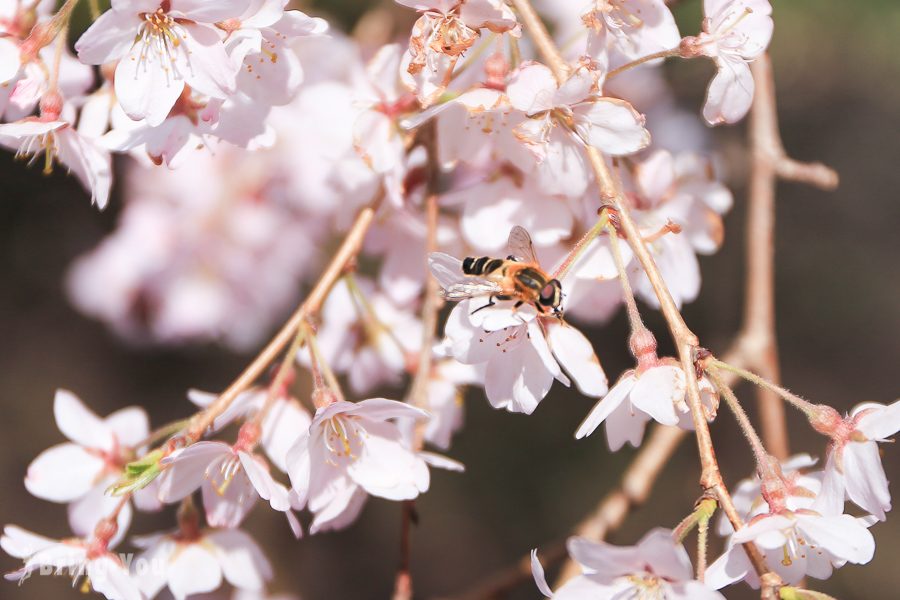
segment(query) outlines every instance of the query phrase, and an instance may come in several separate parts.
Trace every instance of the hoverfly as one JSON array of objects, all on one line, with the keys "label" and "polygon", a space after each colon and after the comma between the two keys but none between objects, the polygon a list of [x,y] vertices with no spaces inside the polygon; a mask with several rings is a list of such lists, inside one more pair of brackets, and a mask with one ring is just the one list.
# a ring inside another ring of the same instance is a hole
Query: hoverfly
[{"label": "hoverfly", "polygon": [[524,228],[515,225],[510,232],[508,243],[509,256],[505,259],[486,257],[467,257],[462,261],[444,253],[436,252],[429,254],[429,264],[432,272],[443,288],[442,296],[448,300],[457,301],[475,297],[489,296],[489,303],[477,310],[494,305],[495,300],[516,300],[515,309],[527,303],[532,305],[541,313],[551,312],[557,316],[561,315],[562,290],[560,282],[547,275],[541,268],[535,255],[530,235]]}]

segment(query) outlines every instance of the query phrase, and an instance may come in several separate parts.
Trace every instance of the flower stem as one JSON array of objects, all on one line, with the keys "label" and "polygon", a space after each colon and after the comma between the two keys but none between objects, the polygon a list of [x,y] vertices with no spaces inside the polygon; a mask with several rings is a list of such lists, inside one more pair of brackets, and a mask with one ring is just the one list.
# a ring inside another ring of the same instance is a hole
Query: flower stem
[{"label": "flower stem", "polygon": [[592,241],[599,236],[606,227],[609,221],[606,209],[601,211],[598,221],[592,227],[576,244],[566,257],[563,262],[554,273],[552,277],[560,281],[566,275],[576,261],[584,252]]},{"label": "flower stem", "polygon": [[705,371],[719,393],[724,398],[729,409],[733,412],[744,435],[750,445],[755,457],[761,478],[765,475],[772,478],[778,475],[771,473],[772,468],[769,454],[766,450],[761,439],[752,424],[749,418],[732,390],[723,380],[720,371],[714,366],[707,366]]},{"label": "flower stem", "polygon": [[607,80],[612,78],[626,71],[645,63],[656,59],[680,56],[679,48],[674,48],[653,53],[634,60],[610,71],[606,76]]},{"label": "flower stem", "polygon": [[[316,390],[321,391],[326,390],[334,394],[335,399],[339,401],[345,400],[338,381],[334,373],[331,369],[328,363],[324,358],[318,345],[315,332],[309,330],[307,338],[311,361],[314,380],[314,386]],[[316,408],[321,408],[314,391],[314,401],[316,404]],[[308,326],[302,329],[310,329]]]},{"label": "flower stem", "polygon": [[623,292],[623,297],[626,304],[628,318],[633,333],[646,329],[642,321],[630,281],[627,274],[622,256],[617,232],[611,223],[607,223],[607,230],[609,234],[611,250],[618,273]]},{"label": "flower stem", "polygon": [[754,384],[777,394],[787,402],[804,413],[808,416],[813,415],[817,409],[816,405],[779,386],[774,384],[750,371],[737,367],[716,359],[712,359],[710,366],[729,371]]},{"label": "flower stem", "polygon": [[265,402],[258,412],[253,416],[253,422],[260,426],[278,398],[284,395],[283,390],[284,385],[293,368],[293,364],[308,332],[308,327],[300,327],[297,332],[290,346],[284,356],[269,387]]}]

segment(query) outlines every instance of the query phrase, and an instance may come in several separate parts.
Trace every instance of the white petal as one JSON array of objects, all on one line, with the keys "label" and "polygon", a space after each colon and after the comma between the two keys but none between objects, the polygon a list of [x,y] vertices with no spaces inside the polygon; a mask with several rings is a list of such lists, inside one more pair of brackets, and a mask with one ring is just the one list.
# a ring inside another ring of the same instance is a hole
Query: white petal
[{"label": "white petal", "polygon": [[647,424],[651,419],[645,412],[636,409],[628,399],[621,404],[607,417],[605,429],[608,445],[611,451],[618,451],[626,442],[637,448],[642,440]]},{"label": "white petal", "polygon": [[77,396],[67,390],[57,390],[54,400],[54,415],[57,425],[62,433],[71,440],[87,448],[95,448],[103,450],[111,450],[113,445],[113,438],[112,433],[102,419],[85,406]]},{"label": "white petal", "polygon": [[882,466],[878,448],[876,442],[859,442],[849,441],[843,449],[843,470],[847,496],[856,504],[881,520],[885,520],[885,513],[891,509],[891,498],[885,473]]},{"label": "white petal", "polygon": [[231,452],[230,447],[226,444],[219,442],[199,442],[173,454],[163,461],[167,466],[160,477],[159,497],[163,502],[170,503],[180,500],[198,488],[205,479],[207,469],[214,460],[219,459]]},{"label": "white petal", "polygon": [[149,419],[144,409],[139,407],[129,407],[118,410],[106,417],[105,424],[114,434],[118,443],[127,447],[133,447],[147,438],[149,434]]},{"label": "white petal", "polygon": [[707,122],[712,125],[737,122],[745,116],[751,106],[754,92],[754,81],[749,66],[741,60],[730,60],[726,57],[717,58],[717,73],[710,82],[703,111],[703,115]]},{"label": "white petal", "polygon": [[67,442],[50,448],[40,454],[29,466],[25,481],[25,487],[34,496],[55,502],[69,502],[86,495],[102,476],[106,466],[103,459],[87,452],[79,446]]},{"label": "white petal", "polygon": [[685,391],[685,380],[683,372],[680,367],[664,365],[649,369],[640,375],[630,395],[630,399],[634,406],[647,413],[660,423],[666,425],[676,425],[680,421],[675,409],[675,403],[684,399]]},{"label": "white petal", "polygon": [[710,564],[705,574],[705,583],[714,589],[720,589],[735,582],[743,580],[753,568],[741,544],[732,544],[724,554]]},{"label": "white petal", "polygon": [[644,126],[644,118],[625,100],[602,98],[584,108],[580,107],[576,114],[576,130],[585,143],[613,156],[632,154],[648,146],[650,142],[650,135]]},{"label": "white petal", "polygon": [[266,582],[272,578],[272,567],[254,540],[245,532],[238,530],[221,530],[210,533],[207,537],[214,545],[224,574],[229,583],[238,588],[248,590],[258,591],[263,589]]},{"label": "white petal", "polygon": [[87,561],[87,574],[94,590],[104,595],[111,600],[143,600],[143,596],[135,579],[131,577],[126,568],[109,555]]},{"label": "white petal", "polygon": [[514,73],[507,86],[507,95],[513,107],[531,115],[553,108],[554,95],[557,90],[556,80],[552,72],[547,66],[537,63],[527,63]]},{"label": "white petal", "polygon": [[8,554],[16,558],[23,559],[57,544],[57,541],[31,532],[14,525],[6,525],[3,530],[3,534],[0,538],[0,548]]},{"label": "white petal", "polygon": [[553,598],[553,593],[548,584],[545,575],[543,567],[540,562],[537,555],[537,549],[532,549],[531,554],[531,571],[536,584],[539,590],[546,598]]},{"label": "white petal", "polygon": [[632,373],[622,377],[596,405],[591,410],[579,426],[575,434],[577,440],[592,434],[597,427],[614,411],[615,411],[628,396],[636,381]]},{"label": "white petal", "polygon": [[182,600],[188,595],[210,592],[218,588],[222,582],[222,570],[217,559],[217,555],[210,551],[205,545],[192,543],[180,545],[173,555],[167,569],[167,576],[169,588],[176,600]]},{"label": "white petal", "polygon": [[608,391],[608,381],[590,342],[579,330],[567,324],[560,324],[552,323],[547,328],[547,334],[549,343],[554,355],[563,369],[571,376],[579,390],[587,396],[600,397]]},{"label": "white petal", "polygon": [[853,517],[849,515],[827,516],[822,517],[802,514],[796,516],[798,525],[809,542],[826,550],[836,557],[857,564],[866,564],[872,559],[875,549],[875,541],[870,531]]},{"label": "white petal", "polygon": [[869,440],[874,440],[878,441],[888,439],[900,430],[900,401],[896,401],[887,407],[877,407],[881,410],[875,410],[861,416],[856,424],[856,428],[867,436]]}]

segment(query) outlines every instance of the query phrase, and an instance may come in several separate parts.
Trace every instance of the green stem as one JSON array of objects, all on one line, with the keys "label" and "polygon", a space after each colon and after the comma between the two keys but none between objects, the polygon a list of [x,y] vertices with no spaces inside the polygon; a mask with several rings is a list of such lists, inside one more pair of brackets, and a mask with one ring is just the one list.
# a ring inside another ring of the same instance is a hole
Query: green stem
[{"label": "green stem", "polygon": [[617,68],[612,70],[607,74],[606,79],[610,79],[626,71],[645,63],[656,59],[680,56],[679,48],[675,48],[673,49],[665,50],[650,54],[623,65]]},{"label": "green stem", "polygon": [[560,266],[553,275],[554,279],[560,280],[567,274],[571,267],[584,252],[589,244],[603,231],[608,223],[608,218],[607,211],[603,209],[597,222],[577,243]]},{"label": "green stem", "polygon": [[750,371],[737,367],[716,359],[712,359],[711,366],[729,371],[758,386],[771,391],[777,394],[787,402],[804,413],[808,416],[812,416],[817,409],[816,405],[779,386],[774,384]]},{"label": "green stem", "polygon": [[752,424],[750,420],[731,388],[726,385],[718,369],[713,366],[707,366],[705,371],[719,393],[725,400],[726,404],[734,414],[745,437],[748,441],[756,458],[760,474],[767,474],[771,469],[769,454],[766,450],[761,439]]}]

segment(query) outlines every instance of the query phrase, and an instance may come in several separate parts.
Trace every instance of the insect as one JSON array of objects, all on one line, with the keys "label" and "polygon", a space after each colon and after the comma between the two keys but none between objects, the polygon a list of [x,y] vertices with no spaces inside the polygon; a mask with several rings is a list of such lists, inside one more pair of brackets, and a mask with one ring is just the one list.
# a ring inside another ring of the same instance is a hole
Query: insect
[{"label": "insect", "polygon": [[562,291],[560,282],[552,278],[542,270],[534,253],[531,237],[523,227],[515,226],[510,232],[508,243],[510,255],[505,259],[486,257],[468,257],[461,261],[447,254],[436,252],[429,254],[429,264],[432,272],[443,288],[442,297],[452,301],[460,301],[468,298],[489,296],[489,303],[476,310],[495,305],[495,300],[516,300],[515,309],[527,303],[532,305],[541,313],[551,312],[557,316],[561,316]]}]

